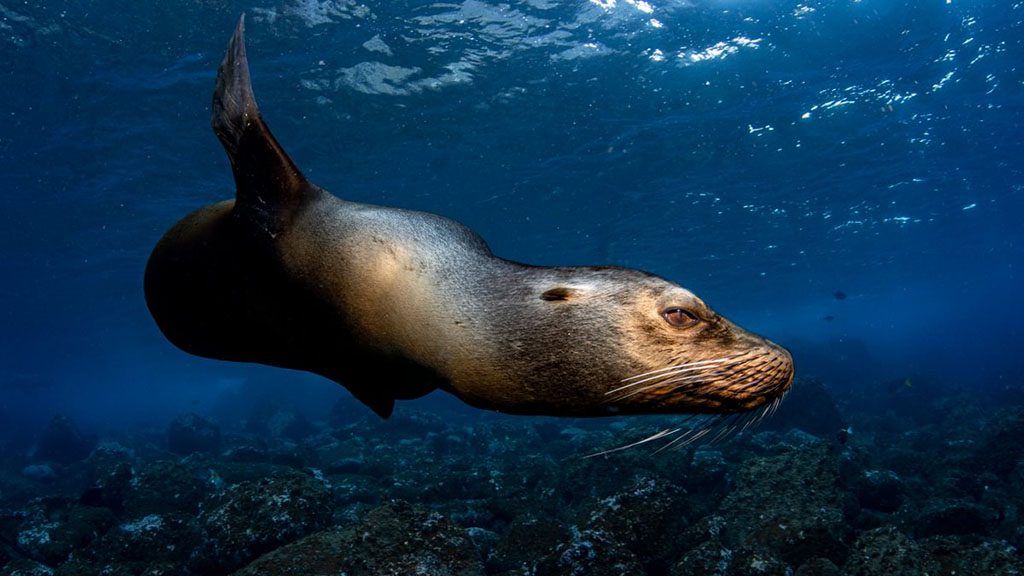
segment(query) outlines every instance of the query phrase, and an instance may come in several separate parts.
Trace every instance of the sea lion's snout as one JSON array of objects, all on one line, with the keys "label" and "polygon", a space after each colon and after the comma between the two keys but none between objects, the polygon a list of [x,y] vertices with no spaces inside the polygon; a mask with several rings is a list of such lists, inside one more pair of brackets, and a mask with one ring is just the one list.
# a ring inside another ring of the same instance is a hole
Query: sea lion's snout
[{"label": "sea lion's snout", "polygon": [[716,364],[715,369],[704,374],[698,394],[699,402],[714,412],[723,413],[751,411],[766,405],[777,404],[791,387],[794,376],[794,364],[791,354],[784,348],[762,337],[751,334],[736,326],[732,328],[751,337],[740,340],[745,348],[728,355],[725,360]]},{"label": "sea lion's snout", "polygon": [[717,314],[692,294],[672,285],[655,284],[668,295],[657,297],[659,304],[667,298],[670,304],[656,306],[659,314],[641,318],[632,336],[635,341],[643,341],[646,345],[636,346],[643,368],[627,375],[605,392],[607,405],[615,412],[712,413],[719,414],[742,413],[777,404],[789,389],[795,376],[793,358],[786,349],[737,325]]},{"label": "sea lion's snout", "polygon": [[721,364],[706,380],[706,392],[713,406],[717,405],[719,411],[730,412],[749,411],[781,400],[792,384],[795,371],[792,356],[785,348],[764,337],[748,331],[724,318],[718,317],[721,324],[720,338],[723,343],[721,353],[730,359]]},{"label": "sea lion's snout", "polygon": [[794,378],[794,364],[791,354],[784,348],[764,338],[765,352],[762,356],[762,361],[759,366],[762,377],[757,381],[761,401],[758,405],[764,404],[782,396],[790,389]]}]

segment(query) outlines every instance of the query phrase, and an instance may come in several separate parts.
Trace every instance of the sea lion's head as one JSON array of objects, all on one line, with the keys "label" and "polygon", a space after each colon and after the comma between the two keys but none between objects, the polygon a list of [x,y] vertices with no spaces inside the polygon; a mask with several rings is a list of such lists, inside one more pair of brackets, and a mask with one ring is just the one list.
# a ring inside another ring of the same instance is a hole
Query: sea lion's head
[{"label": "sea lion's head", "polygon": [[609,407],[624,406],[624,412],[643,411],[723,414],[750,411],[774,402],[787,392],[793,381],[794,367],[791,355],[783,348],[765,338],[745,330],[714,311],[701,299],[688,290],[657,277],[649,277],[624,296],[626,306],[632,313],[623,317],[624,349],[635,361],[635,373],[624,375],[616,385],[606,392]]},{"label": "sea lion's head", "polygon": [[513,412],[584,416],[616,414],[735,414],[775,405],[792,385],[794,370],[792,358],[785,349],[760,336],[747,331],[718,314],[693,293],[658,276],[631,269],[602,267],[588,268],[528,269],[532,287],[528,307],[507,307],[508,312],[493,311],[498,326],[515,328],[514,332],[505,328],[501,338],[515,344],[501,348],[520,360],[507,363],[516,376],[531,375],[527,386],[485,386],[477,379],[455,391],[471,404]]}]

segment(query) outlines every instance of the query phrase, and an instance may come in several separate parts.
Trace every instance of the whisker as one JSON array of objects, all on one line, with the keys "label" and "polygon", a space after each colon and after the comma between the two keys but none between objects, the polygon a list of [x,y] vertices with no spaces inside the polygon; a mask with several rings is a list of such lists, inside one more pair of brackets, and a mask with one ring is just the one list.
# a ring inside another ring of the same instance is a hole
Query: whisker
[{"label": "whisker", "polygon": [[723,362],[749,353],[749,351],[736,353],[717,358],[690,362],[658,369],[630,377],[622,379],[622,382],[627,382],[646,377],[652,375],[681,368]]},{"label": "whisker", "polygon": [[[613,397],[607,402],[618,402],[639,394],[655,390],[652,394],[692,402],[694,406],[734,408],[739,405],[756,400],[759,395],[779,395],[754,409],[724,414],[691,414],[685,416],[686,420],[696,419],[690,425],[664,429],[642,439],[618,447],[588,455],[583,458],[606,455],[654,442],[664,441],[653,453],[699,444],[714,445],[736,434],[741,434],[757,426],[776,412],[785,396],[783,377],[787,377],[786,360],[782,356],[754,354],[749,351],[721,357],[670,366],[623,379],[624,384],[605,393]],[[723,396],[734,398],[732,405]]]},{"label": "whisker", "polygon": [[709,445],[713,445],[724,440],[733,434],[738,429],[739,424],[734,422],[742,419],[742,414],[731,414],[722,419],[718,432],[708,443]]},{"label": "whisker", "polygon": [[[665,386],[680,383],[668,392],[679,392],[683,390],[685,384],[689,384],[695,380],[704,381],[710,380],[714,381],[731,380],[730,385],[732,389],[734,382],[743,382],[752,374],[756,374],[757,372],[750,373],[751,369],[756,367],[749,364],[755,359],[750,359],[721,371],[716,370],[709,374],[704,373],[677,379],[672,379],[657,385]],[[739,376],[740,380],[733,380]]]},{"label": "whisker", "polygon": [[680,427],[673,429],[665,429],[643,439],[626,445],[603,451],[585,456],[584,458],[591,458],[604,455],[624,450],[631,448],[672,435],[680,431]]},{"label": "whisker", "polygon": [[762,421],[767,413],[771,403],[767,403],[759,407],[757,411],[751,413],[749,418],[744,426],[743,431],[758,426]]},{"label": "whisker", "polygon": [[[616,402],[654,388],[674,386],[668,393],[677,392],[686,384],[697,383],[710,379],[721,380],[735,377],[750,368],[750,362],[757,359],[755,357],[730,366],[724,370],[719,370],[714,366],[704,366],[702,370],[694,374],[684,375],[672,374],[668,379],[652,383],[615,398],[611,400]],[[623,390],[641,382],[637,382],[626,386],[618,388],[612,392]]]},{"label": "whisker", "polygon": [[746,366],[743,371],[729,376],[737,377],[729,383],[727,390],[733,394],[744,392],[766,380],[766,377],[770,377],[772,373],[766,373],[763,369],[763,365],[755,365],[751,366]]},{"label": "whisker", "polygon": [[727,362],[731,358],[727,357],[717,359],[684,364],[674,366],[656,371],[654,371],[659,373],[652,376],[648,376],[651,372],[621,380],[623,382],[644,376],[648,377],[628,383],[605,393],[610,394],[641,384],[651,381],[674,376],[678,374],[693,371],[705,370],[711,367]]},{"label": "whisker", "polygon": [[655,450],[655,454],[670,448],[679,449],[693,444],[699,441],[713,429],[714,425],[713,423],[702,428],[692,429]]},{"label": "whisker", "polygon": [[612,399],[612,401],[616,402],[651,389],[689,381],[703,381],[707,378],[704,372],[692,375],[680,377],[671,379],[667,381],[653,383],[631,391]]}]

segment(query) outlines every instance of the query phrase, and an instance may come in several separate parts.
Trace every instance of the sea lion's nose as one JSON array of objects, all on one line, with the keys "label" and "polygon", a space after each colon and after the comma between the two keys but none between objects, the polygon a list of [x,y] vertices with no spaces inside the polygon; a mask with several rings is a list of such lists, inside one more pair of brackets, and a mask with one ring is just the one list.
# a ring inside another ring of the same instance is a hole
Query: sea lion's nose
[{"label": "sea lion's nose", "polygon": [[780,383],[779,381],[780,392],[785,392],[790,388],[793,382],[795,374],[795,365],[792,356],[788,350],[773,342],[765,340],[766,343],[771,346],[773,351],[781,365],[779,370],[780,376]]}]

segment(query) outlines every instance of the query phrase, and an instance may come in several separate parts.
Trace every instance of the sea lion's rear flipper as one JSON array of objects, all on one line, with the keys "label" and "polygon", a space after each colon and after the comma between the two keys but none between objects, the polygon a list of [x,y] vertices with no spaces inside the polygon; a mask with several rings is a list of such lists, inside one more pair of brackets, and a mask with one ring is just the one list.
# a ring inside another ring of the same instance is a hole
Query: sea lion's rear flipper
[{"label": "sea lion's rear flipper", "polygon": [[305,178],[273,136],[262,118],[252,92],[244,40],[244,14],[239,20],[219,69],[213,98],[212,127],[227,152],[232,168],[236,185],[236,210],[242,211],[274,235],[285,227],[309,186]]}]

